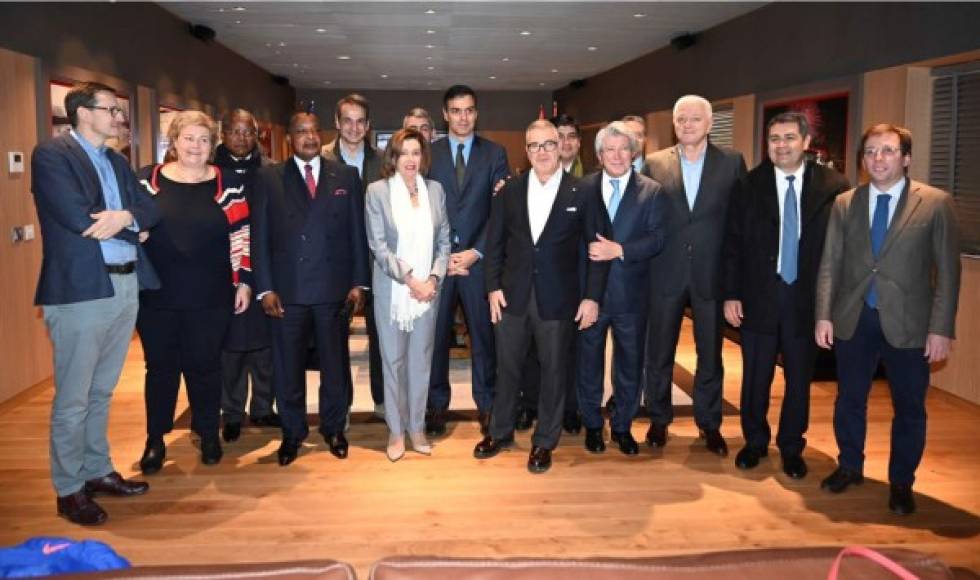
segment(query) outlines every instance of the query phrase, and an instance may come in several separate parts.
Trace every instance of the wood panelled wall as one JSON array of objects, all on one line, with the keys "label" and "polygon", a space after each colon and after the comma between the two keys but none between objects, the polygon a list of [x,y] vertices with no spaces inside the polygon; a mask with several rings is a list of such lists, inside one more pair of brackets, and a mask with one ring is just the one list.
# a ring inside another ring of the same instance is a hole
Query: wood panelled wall
[{"label": "wood panelled wall", "polygon": [[980,375],[977,371],[977,362],[980,357],[980,307],[975,298],[980,295],[980,259],[967,257],[961,258],[962,270],[961,285],[956,323],[956,338],[949,359],[943,364],[936,366],[932,375],[931,384],[939,388],[972,402],[980,404]]},{"label": "wood panelled wall", "polygon": [[[37,141],[36,114],[36,59],[0,48],[0,110],[10,112],[0,124],[0,165],[0,276],[3,286],[3,298],[0,302],[0,328],[4,332],[0,347],[0,402],[49,377],[52,373],[52,357],[50,345],[39,309],[32,305],[42,254],[40,235],[30,185],[30,155]],[[10,236],[11,228],[29,224],[34,226],[36,239],[13,244]],[[24,154],[25,173],[15,174],[9,173],[8,154],[11,150]]]}]

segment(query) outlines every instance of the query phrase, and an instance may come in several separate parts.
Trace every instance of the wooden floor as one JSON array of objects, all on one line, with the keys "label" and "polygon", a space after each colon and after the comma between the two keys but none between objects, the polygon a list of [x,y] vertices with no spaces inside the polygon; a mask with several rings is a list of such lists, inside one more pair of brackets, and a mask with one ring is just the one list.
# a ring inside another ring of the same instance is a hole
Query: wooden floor
[{"label": "wooden floor", "polygon": [[[612,448],[599,457],[585,453],[580,437],[565,436],[555,454],[553,468],[545,475],[530,475],[525,468],[529,435],[518,436],[518,449],[482,462],[471,457],[479,433],[474,423],[451,424],[449,437],[438,441],[432,458],[409,453],[395,465],[384,458],[385,429],[381,423],[355,423],[350,430],[351,456],[344,462],[331,457],[320,439],[311,435],[299,460],[287,469],[275,464],[276,432],[249,428],[238,443],[226,446],[225,460],[217,467],[203,467],[185,429],[168,436],[168,463],[160,474],[150,477],[151,493],[138,498],[100,500],[111,516],[103,528],[83,529],[56,517],[47,458],[51,384],[39,385],[0,407],[0,545],[16,544],[31,536],[52,535],[102,540],[136,564],[231,562],[332,558],[350,562],[364,578],[371,562],[388,555],[624,557],[743,548],[860,544],[910,547],[939,555],[951,564],[980,569],[980,408],[935,390],[930,393],[928,446],[917,480],[919,514],[906,518],[887,512],[887,461],[891,408],[886,384],[876,385],[871,402],[865,485],[835,497],[819,490],[819,481],[832,470],[836,453],[831,423],[835,384],[814,384],[807,459],[812,473],[800,483],[783,477],[775,450],[754,472],[736,470],[732,458],[742,442],[736,417],[727,417],[723,429],[733,451],[729,458],[719,459],[700,446],[691,417],[678,418],[665,450],[654,452],[644,445],[640,456],[628,459]],[[141,354],[135,342],[112,405],[110,436],[117,470],[133,475],[144,443]],[[725,341],[725,399],[737,405],[741,368],[737,346]],[[694,357],[689,328],[685,328],[677,363],[692,370]],[[634,424],[634,435],[641,440],[648,425],[643,420]],[[780,376],[774,390],[774,412],[782,389]]]}]

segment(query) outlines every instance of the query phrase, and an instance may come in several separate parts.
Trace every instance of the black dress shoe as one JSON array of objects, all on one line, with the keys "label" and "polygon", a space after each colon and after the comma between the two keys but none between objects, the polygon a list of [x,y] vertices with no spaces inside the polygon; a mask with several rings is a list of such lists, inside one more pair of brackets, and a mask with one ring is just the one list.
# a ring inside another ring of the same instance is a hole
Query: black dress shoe
[{"label": "black dress shoe", "polygon": [[296,460],[298,454],[299,444],[289,440],[283,440],[277,452],[278,462],[280,466],[287,466]]},{"label": "black dress shoe", "polygon": [[523,407],[519,410],[515,425],[515,429],[519,431],[525,431],[531,428],[536,418],[536,410],[525,407]]},{"label": "black dress shoe", "polygon": [[236,441],[240,438],[241,430],[241,422],[226,422],[222,429],[221,435],[223,440],[230,443]]},{"label": "black dress shoe", "polygon": [[57,499],[57,514],[76,524],[88,526],[93,526],[103,524],[108,518],[108,514],[93,500],[82,489],[77,492],[67,496],[59,496]]},{"label": "black dress shoe", "polygon": [[438,410],[434,409],[427,412],[425,423],[426,435],[433,437],[445,435],[446,431],[446,425],[447,419],[445,410]]},{"label": "black dress shoe", "polygon": [[832,493],[840,493],[844,491],[851,485],[860,485],[863,481],[863,475],[859,473],[839,466],[836,470],[821,482],[821,488],[829,491]]},{"label": "black dress shoe", "polygon": [[563,422],[563,429],[570,434],[580,434],[582,427],[581,416],[577,413],[565,415]]},{"label": "black dress shoe", "polygon": [[473,453],[475,458],[480,459],[487,459],[496,456],[501,450],[509,448],[513,446],[514,442],[513,438],[503,439],[498,440],[487,434],[475,447]]},{"label": "black dress shoe", "polygon": [[611,440],[617,444],[621,452],[626,455],[637,455],[639,452],[639,446],[637,442],[630,432],[628,431],[620,433],[613,431],[611,434]]},{"label": "black dress shoe", "polygon": [[149,488],[149,483],[123,479],[121,475],[114,471],[103,477],[85,481],[84,488],[85,493],[92,497],[98,494],[103,494],[115,496],[130,496],[141,495],[147,492]]},{"label": "black dress shoe", "polygon": [[718,429],[708,429],[701,432],[705,440],[706,448],[711,452],[719,456],[723,457],[728,455],[728,446]]},{"label": "black dress shoe", "polygon": [[219,439],[216,435],[208,438],[202,438],[201,443],[201,462],[205,465],[215,465],[219,463],[223,456],[223,451]]},{"label": "black dress shoe", "polygon": [[323,436],[325,441],[328,446],[330,453],[339,459],[343,459],[347,458],[348,454],[349,445],[343,433],[331,435],[324,433]]},{"label": "black dress shoe", "polygon": [[478,421],[480,428],[481,435],[485,436],[489,433],[489,428],[491,415],[489,412],[478,412]]},{"label": "black dress shoe", "polygon": [[768,450],[749,447],[745,447],[737,453],[735,460],[735,465],[740,469],[747,470],[757,467],[762,457],[766,457],[768,454]]},{"label": "black dress shoe", "polygon": [[586,428],[586,432],[584,445],[586,450],[592,453],[602,453],[607,449],[603,437],[603,429],[601,428],[593,429]]},{"label": "black dress shoe", "polygon": [[144,452],[139,463],[140,468],[143,474],[150,475],[159,472],[163,465],[166,455],[166,447],[162,440],[148,440]]},{"label": "black dress shoe", "polygon": [[660,448],[666,445],[668,434],[667,426],[651,423],[651,424],[644,439],[649,446]]},{"label": "black dress shoe", "polygon": [[608,413],[611,417],[614,413],[616,408],[616,402],[613,394],[607,401],[605,406]]},{"label": "black dress shoe", "polygon": [[909,515],[917,511],[911,484],[890,484],[889,509],[897,515]]},{"label": "black dress shoe", "polygon": [[783,471],[788,477],[795,479],[802,479],[807,475],[808,471],[807,465],[802,456],[797,454],[798,455],[785,455],[782,457]]},{"label": "black dress shoe", "polygon": [[529,471],[536,474],[544,473],[550,469],[552,463],[551,450],[534,446],[529,455],[527,466]]},{"label": "black dress shoe", "polygon": [[263,416],[252,416],[249,418],[249,422],[252,426],[261,427],[274,427],[278,428],[282,425],[280,416],[273,412]]}]

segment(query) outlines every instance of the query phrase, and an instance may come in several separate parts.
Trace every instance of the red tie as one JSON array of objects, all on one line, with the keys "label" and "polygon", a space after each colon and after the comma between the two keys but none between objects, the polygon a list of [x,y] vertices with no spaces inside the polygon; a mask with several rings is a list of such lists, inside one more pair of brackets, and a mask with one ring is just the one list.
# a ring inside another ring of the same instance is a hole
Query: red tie
[{"label": "red tie", "polygon": [[305,166],[305,180],[311,200],[316,198],[316,182],[313,175],[312,168],[311,164],[307,163]]}]

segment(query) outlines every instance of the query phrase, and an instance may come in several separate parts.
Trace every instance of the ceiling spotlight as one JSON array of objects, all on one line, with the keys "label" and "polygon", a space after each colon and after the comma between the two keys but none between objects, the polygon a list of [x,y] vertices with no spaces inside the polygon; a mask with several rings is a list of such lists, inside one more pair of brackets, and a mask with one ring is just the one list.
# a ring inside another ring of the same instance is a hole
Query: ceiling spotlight
[{"label": "ceiling spotlight", "polygon": [[246,11],[246,8],[242,6],[237,6],[233,8],[233,11],[238,12],[242,12]]},{"label": "ceiling spotlight", "polygon": [[316,31],[318,33],[325,33],[328,31],[324,28],[317,28]]},{"label": "ceiling spotlight", "polygon": [[299,64],[297,63],[293,63],[292,66],[295,67],[299,67]]},{"label": "ceiling spotlight", "polygon": [[647,15],[643,13],[636,13],[632,15],[635,18],[643,18]]},{"label": "ceiling spotlight", "polygon": [[436,32],[435,30],[430,29],[425,31],[427,32],[425,33],[432,35],[430,34],[435,34]]},{"label": "ceiling spotlight", "polygon": [[279,42],[278,46],[282,47],[286,47],[287,46],[286,42],[282,41],[280,42]]},{"label": "ceiling spotlight", "polygon": [[542,82],[537,83],[540,85],[538,86],[545,86],[545,84],[546,83]]},{"label": "ceiling spotlight", "polygon": [[433,60],[433,57],[432,56],[428,56],[427,55],[426,60],[429,61]]},{"label": "ceiling spotlight", "polygon": [[510,60],[509,57],[504,57],[500,60],[502,60],[502,62],[508,62]]},{"label": "ceiling spotlight", "polygon": [[594,46],[590,46],[586,48],[588,49],[586,50],[591,51],[597,51],[598,49],[598,47]]},{"label": "ceiling spotlight", "polygon": [[521,37],[522,36],[530,36],[531,34],[531,32],[526,30],[524,30],[520,32]]},{"label": "ceiling spotlight", "polygon": [[240,24],[243,22],[240,20],[236,20],[235,22],[236,24]]},{"label": "ceiling spotlight", "polygon": [[429,9],[425,11],[425,14],[429,14],[429,15],[437,13],[436,12],[436,11],[432,9]]},{"label": "ceiling spotlight", "polygon": [[268,42],[264,45],[267,47],[272,47],[272,43],[270,42]]},{"label": "ceiling spotlight", "polygon": [[323,84],[330,84],[333,82],[329,80],[325,80],[321,82],[323,82]]},{"label": "ceiling spotlight", "polygon": [[427,66],[427,70],[431,70],[430,71],[435,69],[435,67],[433,66]]},{"label": "ceiling spotlight", "polygon": [[429,80],[426,84],[427,86],[431,86],[433,83],[430,81]]},{"label": "ceiling spotlight", "polygon": [[349,60],[352,58],[348,55],[339,55],[335,58],[338,60],[342,60],[347,61],[345,60]]},{"label": "ceiling spotlight", "polygon": [[494,75],[490,75],[488,78],[491,80],[495,80],[497,77]]},{"label": "ceiling spotlight", "polygon": [[384,79],[387,78],[388,78],[388,74],[381,74],[380,77]]},{"label": "ceiling spotlight", "polygon": [[426,47],[424,48],[431,49],[435,48],[435,46],[431,44],[428,44],[424,46]]},{"label": "ceiling spotlight", "polygon": [[559,71],[558,69],[554,68],[550,70],[552,71],[550,72],[554,73],[558,73]]}]

